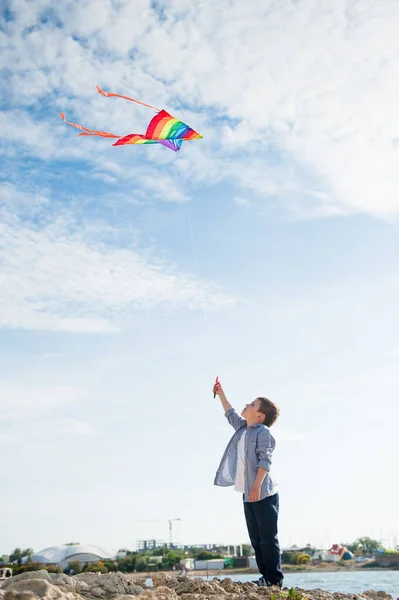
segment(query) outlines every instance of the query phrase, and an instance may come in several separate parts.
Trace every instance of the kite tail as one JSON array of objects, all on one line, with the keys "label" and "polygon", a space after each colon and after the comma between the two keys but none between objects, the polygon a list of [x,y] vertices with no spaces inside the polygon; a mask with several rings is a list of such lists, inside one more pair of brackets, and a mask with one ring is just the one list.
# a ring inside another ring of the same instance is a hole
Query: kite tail
[{"label": "kite tail", "polygon": [[85,136],[97,136],[107,138],[113,138],[118,139],[122,136],[118,136],[114,134],[107,132],[103,132],[89,129],[81,125],[70,122],[66,120],[64,113],[60,113],[60,115],[64,122],[65,122],[75,128],[82,130],[82,133],[79,134],[78,137]]},{"label": "kite tail", "polygon": [[156,112],[160,112],[160,109],[158,109],[150,105],[129,97],[110,92],[106,92],[101,89],[97,84],[96,88],[99,93],[106,97],[116,97],[128,100],[144,106],[152,109],[156,111]]}]

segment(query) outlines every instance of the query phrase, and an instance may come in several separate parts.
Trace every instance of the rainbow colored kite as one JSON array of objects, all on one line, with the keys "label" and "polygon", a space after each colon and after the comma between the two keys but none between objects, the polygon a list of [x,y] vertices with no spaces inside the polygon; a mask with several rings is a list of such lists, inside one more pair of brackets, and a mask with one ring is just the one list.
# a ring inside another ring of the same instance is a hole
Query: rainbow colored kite
[{"label": "rainbow colored kite", "polygon": [[191,140],[202,139],[202,136],[184,123],[173,117],[164,110],[158,109],[142,102],[129,97],[109,92],[105,92],[97,85],[97,91],[105,97],[116,97],[125,99],[142,105],[154,110],[158,113],[150,122],[145,134],[129,134],[125,136],[119,136],[111,133],[98,131],[89,129],[81,125],[69,122],[65,118],[64,113],[60,113],[61,118],[70,125],[83,131],[77,136],[96,136],[118,140],[112,146],[119,146],[133,144],[154,144],[159,143],[175,151],[179,150],[183,142]]}]

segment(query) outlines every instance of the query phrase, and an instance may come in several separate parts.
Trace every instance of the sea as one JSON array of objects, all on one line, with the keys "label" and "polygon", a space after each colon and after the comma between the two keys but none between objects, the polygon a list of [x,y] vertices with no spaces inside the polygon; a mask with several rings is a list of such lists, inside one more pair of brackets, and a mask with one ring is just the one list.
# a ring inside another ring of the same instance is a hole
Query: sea
[{"label": "sea", "polygon": [[[395,600],[399,600],[399,571],[374,571],[364,569],[364,571],[315,572],[301,573],[287,573],[284,577],[284,587],[296,587],[308,590],[319,588],[331,592],[356,593],[360,594],[367,590],[371,589],[385,592],[392,595]],[[243,574],[235,574],[233,575],[218,575],[219,578],[229,577],[234,581],[240,581],[242,582],[253,581],[257,579],[257,575]],[[209,579],[214,578],[210,575]]]}]

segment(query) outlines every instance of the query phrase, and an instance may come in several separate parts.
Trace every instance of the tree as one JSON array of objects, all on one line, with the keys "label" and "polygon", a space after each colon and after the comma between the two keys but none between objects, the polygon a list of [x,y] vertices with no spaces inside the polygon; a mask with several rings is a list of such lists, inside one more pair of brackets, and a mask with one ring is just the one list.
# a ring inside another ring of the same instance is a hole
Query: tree
[{"label": "tree", "polygon": [[27,548],[22,551],[22,557],[27,557],[29,563],[31,556],[34,552],[32,548]]},{"label": "tree", "polygon": [[65,543],[64,546],[69,546],[80,545],[80,543],[78,542],[71,542],[69,543]]},{"label": "tree", "polygon": [[143,556],[139,558],[136,563],[136,570],[142,572],[140,571],[145,571],[149,560],[147,556]]},{"label": "tree", "polygon": [[82,565],[80,561],[73,561],[69,562],[67,567],[64,571],[68,574],[72,569],[74,575],[78,574],[82,572]]},{"label": "tree", "polygon": [[312,551],[314,551],[316,548],[315,547],[310,544],[312,543],[307,543],[306,545],[306,549]]},{"label": "tree", "polygon": [[100,560],[99,562],[91,563],[86,566],[83,572],[98,572],[104,574],[108,573],[108,570]]},{"label": "tree", "polygon": [[19,548],[15,548],[11,554],[10,555],[10,562],[12,563],[17,561],[19,565],[21,563],[22,555],[22,550]]},{"label": "tree", "polygon": [[198,553],[195,558],[198,560],[210,560],[219,558],[223,558],[223,556],[219,554],[214,553],[207,551],[202,551]]},{"label": "tree", "polygon": [[283,551],[281,557],[283,563],[286,564],[296,564],[297,562],[297,557],[301,554],[297,551]]},{"label": "tree", "polygon": [[28,561],[33,552],[34,552],[33,549],[29,548],[23,550],[19,548],[16,548],[10,555],[10,563],[16,562],[19,564],[23,563],[22,562],[22,558],[27,557],[28,557]]},{"label": "tree", "polygon": [[371,556],[381,547],[381,542],[367,536],[356,539],[352,544],[346,544],[346,546],[350,552]]},{"label": "tree", "polygon": [[309,564],[311,561],[311,557],[309,554],[305,553],[302,553],[298,555],[296,559],[296,563],[299,565],[305,564]]},{"label": "tree", "polygon": [[162,562],[162,566],[166,568],[172,568],[179,563],[182,558],[184,558],[184,556],[183,552],[168,550],[165,557],[164,557]]},{"label": "tree", "polygon": [[248,544],[243,544],[242,547],[242,552],[244,557],[248,557],[252,555],[252,549],[250,545]]},{"label": "tree", "polygon": [[129,573],[133,572],[136,567],[137,555],[133,555],[131,552],[129,556],[119,558],[118,561],[118,570],[124,573]]}]

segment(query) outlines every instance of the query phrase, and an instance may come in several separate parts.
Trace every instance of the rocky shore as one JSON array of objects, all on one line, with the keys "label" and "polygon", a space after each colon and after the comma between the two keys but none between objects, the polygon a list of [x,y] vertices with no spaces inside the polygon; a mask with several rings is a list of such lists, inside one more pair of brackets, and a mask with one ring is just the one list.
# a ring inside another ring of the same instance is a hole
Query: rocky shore
[{"label": "rocky shore", "polygon": [[175,577],[162,573],[152,576],[154,587],[146,587],[146,577],[128,577],[120,573],[99,574],[95,573],[84,573],[71,577],[64,574],[55,574],[42,570],[20,574],[6,581],[0,589],[0,600],[282,600],[286,599],[293,600],[397,600],[387,593],[369,590],[360,595],[356,594],[332,593],[321,590],[306,591],[298,588],[294,590],[259,587],[252,583],[236,583],[229,579],[206,581],[200,578]]}]

